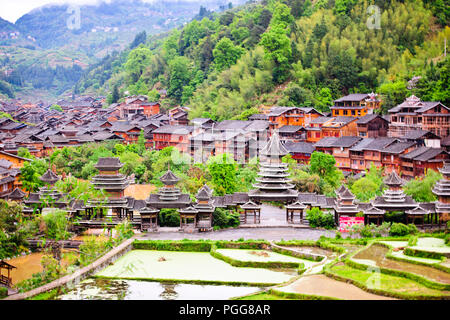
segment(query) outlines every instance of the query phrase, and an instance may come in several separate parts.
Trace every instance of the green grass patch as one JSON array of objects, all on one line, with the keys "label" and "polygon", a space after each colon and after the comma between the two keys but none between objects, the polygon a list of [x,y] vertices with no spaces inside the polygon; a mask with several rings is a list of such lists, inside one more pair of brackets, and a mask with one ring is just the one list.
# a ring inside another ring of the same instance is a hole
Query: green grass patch
[{"label": "green grass patch", "polygon": [[450,299],[449,292],[445,292],[435,289],[429,288],[418,282],[406,278],[380,273],[375,273],[353,268],[345,264],[337,265],[325,267],[324,270],[325,274],[339,281],[348,281],[366,291],[377,294],[403,299]]}]

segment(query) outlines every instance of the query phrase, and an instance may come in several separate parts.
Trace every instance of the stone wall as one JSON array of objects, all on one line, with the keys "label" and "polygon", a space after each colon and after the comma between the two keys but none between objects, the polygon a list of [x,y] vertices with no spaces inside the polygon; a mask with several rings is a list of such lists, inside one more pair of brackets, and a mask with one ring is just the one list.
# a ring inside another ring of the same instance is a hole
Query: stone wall
[{"label": "stone wall", "polygon": [[134,239],[128,239],[89,265],[80,269],[69,275],[67,275],[50,283],[24,293],[20,293],[12,295],[3,300],[23,300],[54,289],[60,287],[65,286],[69,288],[75,285],[84,279],[97,272],[103,269],[116,260],[131,250]]}]

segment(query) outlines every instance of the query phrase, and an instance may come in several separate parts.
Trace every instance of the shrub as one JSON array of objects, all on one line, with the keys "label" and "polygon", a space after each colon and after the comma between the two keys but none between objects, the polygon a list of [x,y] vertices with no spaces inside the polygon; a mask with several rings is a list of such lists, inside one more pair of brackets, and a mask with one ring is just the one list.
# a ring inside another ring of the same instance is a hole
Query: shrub
[{"label": "shrub", "polygon": [[368,225],[366,225],[361,229],[360,233],[361,237],[368,238],[373,237],[372,227]]},{"label": "shrub", "polygon": [[220,228],[235,227],[239,225],[240,223],[240,217],[239,213],[235,212],[222,208],[216,208],[213,214],[213,225]]},{"label": "shrub", "polygon": [[389,235],[394,236],[404,236],[409,234],[410,230],[405,224],[399,223],[393,223],[390,229],[389,234]]},{"label": "shrub", "polygon": [[331,229],[335,227],[335,223],[333,215],[330,213],[325,213],[318,208],[316,207],[311,209],[307,210],[306,214],[306,218],[307,218],[311,227],[322,227],[327,229]]},{"label": "shrub", "polygon": [[409,232],[409,234],[417,234],[419,232],[418,229],[415,224],[409,224],[407,225]]},{"label": "shrub", "polygon": [[450,233],[449,233],[445,235],[445,244],[450,245]]},{"label": "shrub", "polygon": [[69,227],[69,223],[67,217],[67,213],[64,211],[58,210],[49,213],[43,217],[45,223],[46,229],[45,233],[46,233],[47,238],[57,240],[61,240],[68,239],[71,234],[67,231]]},{"label": "shrub", "polygon": [[8,295],[8,289],[4,287],[0,287],[0,299],[2,299]]},{"label": "shrub", "polygon": [[335,239],[342,239],[342,236],[340,232],[338,232],[340,231],[336,232],[335,237]]},{"label": "shrub", "polygon": [[177,210],[175,209],[161,209],[159,216],[160,225],[161,227],[165,226],[170,227],[176,227],[180,225],[180,216]]}]

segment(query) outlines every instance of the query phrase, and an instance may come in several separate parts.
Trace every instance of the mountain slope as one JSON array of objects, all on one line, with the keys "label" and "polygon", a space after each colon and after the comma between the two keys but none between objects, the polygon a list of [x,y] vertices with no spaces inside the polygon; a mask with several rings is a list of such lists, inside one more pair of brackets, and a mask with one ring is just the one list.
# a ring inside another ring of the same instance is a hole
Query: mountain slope
[{"label": "mountain slope", "polygon": [[[145,31],[147,35],[157,34],[171,29],[189,21],[197,15],[202,4],[206,11],[215,10],[224,5],[225,0],[200,0],[195,2],[186,0],[159,0],[149,3],[138,0],[113,0],[109,3],[102,2],[98,5],[84,5],[79,7],[80,19],[79,29],[75,17],[77,11],[66,5],[48,5],[34,10],[18,19],[15,25],[0,19],[0,79],[13,85],[18,96],[26,99],[29,95],[33,96],[33,89],[48,91],[48,96],[39,96],[53,100],[74,85],[82,73],[78,68],[85,69],[90,65],[94,64],[115,51],[121,51],[127,48],[138,33]],[[237,4],[243,0],[232,0]],[[63,74],[58,80],[54,77]]]},{"label": "mountain slope", "polygon": [[[442,53],[444,44],[436,35],[443,31],[441,20],[434,15],[443,11],[432,0],[425,3],[410,0],[402,1],[375,1],[380,10],[380,28],[368,28],[371,16],[368,12],[370,3],[366,1],[335,0],[334,2],[301,0],[269,0],[243,6],[190,23],[179,30],[174,30],[164,38],[150,39],[145,46],[130,53],[126,52],[109,62],[108,76],[99,81],[89,82],[90,76],[79,84],[80,90],[96,91],[105,93],[118,85],[123,93],[155,95],[155,89],[167,89],[168,98],[163,102],[168,107],[182,103],[191,107],[191,117],[211,117],[217,120],[246,117],[263,105],[281,105],[312,106],[326,112],[334,99],[350,92],[381,92],[385,94],[385,106],[391,106],[412,92],[407,89],[407,81],[414,75],[426,75],[431,61],[424,50]],[[404,88],[399,95],[390,91],[389,82],[395,79]],[[410,61],[416,56],[421,67],[412,69],[406,61]],[[106,71],[99,65],[97,70]]]}]

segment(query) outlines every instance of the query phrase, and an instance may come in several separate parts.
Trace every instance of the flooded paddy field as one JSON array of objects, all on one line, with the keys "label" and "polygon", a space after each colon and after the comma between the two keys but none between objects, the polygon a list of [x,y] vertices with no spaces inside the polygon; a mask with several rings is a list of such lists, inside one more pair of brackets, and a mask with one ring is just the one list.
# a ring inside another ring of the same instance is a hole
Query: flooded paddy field
[{"label": "flooded paddy field", "polygon": [[227,263],[211,256],[210,253],[200,252],[186,252],[164,251],[142,250],[132,250],[120,258],[112,265],[97,273],[96,276],[101,277],[124,279],[155,280],[165,280],[217,282],[232,283],[244,283],[271,284],[282,283],[289,280],[296,275],[295,269],[291,271],[259,268],[244,268],[234,267]]},{"label": "flooded paddy field", "polygon": [[316,263],[315,262],[290,256],[277,253],[272,251],[266,250],[239,249],[217,249],[216,251],[221,254],[228,257],[241,261],[269,262],[285,262],[304,263],[306,268]]},{"label": "flooded paddy field", "polygon": [[166,282],[155,282],[131,280],[121,280],[90,278],[75,286],[72,290],[55,298],[55,300],[227,300],[231,298],[259,292],[264,289],[257,287],[250,287],[219,285],[178,284]]},{"label": "flooded paddy field", "polygon": [[419,275],[437,282],[446,284],[450,284],[450,274],[432,267],[399,261],[386,258],[386,254],[388,253],[389,249],[380,245],[373,245],[368,248],[356,254],[353,258],[356,262],[357,261],[368,264],[373,264],[369,262],[373,262],[376,266],[386,268],[408,272]]}]

